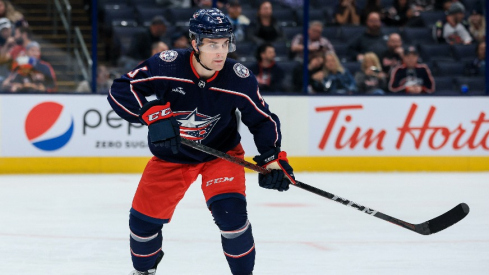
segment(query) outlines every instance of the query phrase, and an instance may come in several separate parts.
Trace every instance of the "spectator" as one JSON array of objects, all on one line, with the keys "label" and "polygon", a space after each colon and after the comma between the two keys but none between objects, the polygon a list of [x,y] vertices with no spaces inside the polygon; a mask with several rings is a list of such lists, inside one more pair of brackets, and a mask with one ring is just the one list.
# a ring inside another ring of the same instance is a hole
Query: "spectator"
[{"label": "spectator", "polygon": [[448,8],[446,19],[443,21],[439,21],[433,26],[434,30],[435,39],[439,42],[445,42],[452,45],[457,44],[469,44],[473,41],[467,28],[462,23],[464,19],[465,15],[465,9],[463,5],[459,2],[455,2],[451,4],[449,10]]},{"label": "spectator", "polygon": [[281,5],[286,6],[293,9],[302,9],[304,2],[303,0],[278,0],[278,3],[279,1]]},{"label": "spectator", "polygon": [[392,6],[387,9],[383,20],[387,26],[396,26],[419,27],[423,27],[424,23],[420,16],[420,12],[413,3],[408,0],[395,0]]},{"label": "spectator", "polygon": [[246,40],[246,35],[247,29],[250,24],[249,18],[242,14],[242,9],[239,0],[228,0],[227,11],[228,12],[227,16],[233,26],[233,30],[235,37],[236,41],[240,42]]},{"label": "spectator", "polygon": [[409,46],[405,52],[403,60],[403,64],[394,69],[391,74],[388,86],[389,91],[394,93],[401,92],[405,92],[411,94],[419,94],[423,92],[428,93],[433,93],[435,90],[435,83],[430,70],[425,64],[418,64],[418,58],[419,56],[415,46]]},{"label": "spectator", "polygon": [[380,0],[367,0],[367,2],[364,9],[362,11],[360,16],[362,24],[365,25],[366,23],[367,17],[371,12],[375,12],[379,13],[383,18],[383,8]]},{"label": "spectator", "polygon": [[355,0],[340,0],[336,8],[335,14],[335,19],[337,24],[342,25],[359,25],[360,23],[360,13]]},{"label": "spectator", "polygon": [[253,72],[257,80],[260,90],[264,92],[283,92],[284,88],[282,84],[285,74],[281,67],[276,64],[275,60],[275,56],[276,56],[274,47],[269,43],[264,43],[257,48],[256,55],[257,62],[251,65],[249,69]]},{"label": "spectator", "polygon": [[368,15],[367,20],[366,31],[361,35],[354,40],[348,47],[349,52],[352,60],[360,61],[363,60],[363,54],[366,52],[374,52],[378,57],[387,49],[386,44],[382,33],[381,24],[380,14],[376,12],[372,12]]},{"label": "spectator", "polygon": [[486,63],[485,61],[486,57],[486,42],[482,41],[477,45],[476,52],[476,58],[471,62],[467,64],[466,65],[465,70],[465,74],[469,76],[483,76],[485,75]]},{"label": "spectator", "polygon": [[401,36],[397,33],[392,33],[389,37],[387,41],[387,49],[380,55],[380,59],[382,63],[382,71],[388,75],[389,75],[392,69],[401,64],[404,54],[404,50],[402,46],[402,41]]},{"label": "spectator", "polygon": [[[322,36],[323,27],[323,23],[319,21],[314,21],[310,23],[308,31],[308,49],[310,54],[319,53],[325,54],[326,52],[330,51],[334,52],[334,48],[330,41],[326,38]],[[304,42],[303,35],[299,32],[292,40],[290,48],[292,52],[297,60],[302,61],[303,59]]]},{"label": "spectator", "polygon": [[7,18],[1,18],[0,21],[0,76],[5,77],[9,71],[8,64],[10,60],[9,53],[15,45],[15,40],[13,36],[12,36],[10,19],[9,21]]},{"label": "spectator", "polygon": [[165,36],[167,23],[164,17],[160,16],[155,16],[152,20],[150,25],[148,29],[140,33],[135,35],[133,38],[127,55],[131,58],[139,62],[145,60],[151,56],[151,47],[154,42],[162,41],[164,34]]},{"label": "spectator", "polygon": [[437,10],[441,10],[447,12],[452,4],[457,2],[465,6],[463,2],[464,1],[456,0],[435,0],[435,9]]},{"label": "spectator", "polygon": [[172,49],[181,49],[190,48],[190,44],[188,38],[188,37],[185,33],[181,32],[176,32],[172,34]]},{"label": "spectator", "polygon": [[55,92],[57,87],[55,72],[49,63],[41,60],[40,58],[41,54],[41,49],[38,42],[33,41],[26,46],[26,55],[17,57],[13,64],[13,70],[7,78],[2,82],[2,89],[11,92]]},{"label": "spectator", "polygon": [[[211,0],[193,0],[195,6],[199,7],[200,8],[210,8],[212,7],[213,1]],[[221,1],[218,0],[217,3],[217,8],[221,9],[223,8],[225,4],[225,0]]]},{"label": "spectator", "polygon": [[169,48],[164,42],[160,41],[159,41],[152,44],[152,56],[163,51],[169,50]]},{"label": "spectator", "polygon": [[15,27],[24,26],[28,26],[27,22],[24,18],[23,14],[16,10],[10,2],[11,1],[4,0],[0,0],[0,18],[4,18],[3,17],[7,18],[13,23]]},{"label": "spectator", "polygon": [[16,59],[19,55],[24,55],[25,53],[25,48],[31,41],[32,43],[32,34],[31,30],[27,27],[22,26],[22,27],[15,28],[14,33],[15,46],[12,49],[9,54],[12,60]]},{"label": "spectator", "polygon": [[8,18],[2,17],[4,18],[0,18],[0,46],[4,46],[9,38],[12,36],[12,26],[10,21]]},{"label": "spectator", "polygon": [[378,57],[372,52],[369,52],[365,54],[361,67],[361,70],[355,74],[355,81],[357,85],[359,92],[363,94],[371,94],[382,95],[386,93],[384,91],[387,83],[386,78],[386,74],[382,71]]},{"label": "spectator", "polygon": [[10,66],[11,60],[9,57],[9,53],[15,44],[15,40],[10,34],[8,25],[11,24],[9,20],[3,17],[0,21],[1,21],[6,20],[2,23],[0,22],[0,38],[4,41],[3,45],[0,45],[0,81],[2,81],[9,75],[10,71]]},{"label": "spectator", "polygon": [[435,6],[435,0],[412,0],[411,3],[412,4],[415,11],[421,12],[426,11],[433,10]]},{"label": "spectator", "polygon": [[260,44],[267,42],[274,42],[278,40],[283,39],[283,33],[279,23],[273,15],[272,5],[270,1],[265,1],[260,4],[257,12],[257,16],[255,20],[250,24],[248,37],[252,39],[255,43]]},{"label": "spectator", "polygon": [[[309,55],[308,70],[309,81],[308,82],[308,90],[311,92],[322,92],[324,89],[322,82],[324,78],[324,71],[325,55],[319,52],[314,54]],[[293,86],[295,91],[301,91],[303,87],[303,63],[299,63],[293,70],[292,75],[292,80]]]},{"label": "spectator", "polygon": [[474,9],[469,17],[468,21],[469,25],[469,31],[472,36],[476,42],[481,42],[485,41],[486,35],[486,25],[485,18],[482,13],[482,11],[478,9]]},{"label": "spectator", "polygon": [[[113,81],[114,80],[110,78],[110,73],[108,69],[105,65],[98,65],[97,68],[96,88],[96,92],[99,93],[107,94],[111,86]],[[80,82],[76,89],[76,92],[83,93],[92,92],[90,82],[87,80],[85,80]]]},{"label": "spectator", "polygon": [[334,94],[349,94],[356,93],[357,89],[355,81],[351,74],[347,69],[343,67],[335,53],[331,52],[327,53],[326,52],[324,71],[323,88],[324,86],[323,92]]}]

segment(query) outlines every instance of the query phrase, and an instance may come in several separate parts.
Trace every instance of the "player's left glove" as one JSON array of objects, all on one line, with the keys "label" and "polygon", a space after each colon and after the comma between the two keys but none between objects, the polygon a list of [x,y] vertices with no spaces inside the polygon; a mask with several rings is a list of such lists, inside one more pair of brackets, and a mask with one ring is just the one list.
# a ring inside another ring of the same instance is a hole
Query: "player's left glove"
[{"label": "player's left glove", "polygon": [[165,104],[159,100],[155,100],[148,102],[141,108],[139,118],[142,123],[148,126],[149,134],[149,138],[152,144],[156,146],[162,146],[166,148],[171,148],[173,154],[177,154],[181,144],[181,140],[178,123],[174,117],[169,102]]},{"label": "player's left glove", "polygon": [[275,148],[259,156],[255,156],[253,159],[258,165],[271,170],[271,172],[267,174],[259,174],[259,185],[264,188],[270,189],[274,189],[280,191],[287,191],[289,188],[289,184],[291,183],[295,184],[295,178],[293,174],[293,169],[289,164],[286,156],[286,152],[280,150],[280,148]]}]

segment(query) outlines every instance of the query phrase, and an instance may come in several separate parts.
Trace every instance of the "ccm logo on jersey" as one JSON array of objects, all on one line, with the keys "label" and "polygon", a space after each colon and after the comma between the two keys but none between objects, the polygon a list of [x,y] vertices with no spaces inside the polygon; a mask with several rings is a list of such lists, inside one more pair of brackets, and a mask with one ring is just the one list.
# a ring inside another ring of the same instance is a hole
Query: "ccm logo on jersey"
[{"label": "ccm logo on jersey", "polygon": [[227,177],[221,177],[223,178],[218,178],[210,180],[206,182],[206,187],[211,185],[214,184],[225,182],[230,182],[234,180],[234,177],[229,178]]}]

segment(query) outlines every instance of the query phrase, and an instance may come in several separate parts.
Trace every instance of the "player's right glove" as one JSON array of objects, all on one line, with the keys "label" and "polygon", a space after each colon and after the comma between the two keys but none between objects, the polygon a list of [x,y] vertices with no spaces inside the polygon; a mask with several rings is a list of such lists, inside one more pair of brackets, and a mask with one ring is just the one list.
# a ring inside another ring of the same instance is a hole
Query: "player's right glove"
[{"label": "player's right glove", "polygon": [[173,115],[169,102],[166,104],[159,100],[155,100],[145,103],[140,111],[139,118],[142,123],[148,126],[149,134],[149,138],[152,144],[156,146],[161,146],[167,148],[171,148],[173,154],[177,154],[181,145],[181,140],[178,122],[176,120]]}]

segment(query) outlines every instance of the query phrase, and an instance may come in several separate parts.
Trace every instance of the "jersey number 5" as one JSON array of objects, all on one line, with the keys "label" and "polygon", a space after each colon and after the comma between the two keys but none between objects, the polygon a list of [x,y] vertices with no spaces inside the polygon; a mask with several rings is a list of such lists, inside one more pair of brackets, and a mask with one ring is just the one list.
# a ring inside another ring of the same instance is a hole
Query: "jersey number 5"
[{"label": "jersey number 5", "polygon": [[128,73],[127,72],[127,76],[131,78],[131,79],[135,77],[139,71],[146,71],[149,69],[146,66],[145,67],[139,68],[135,70]]}]

